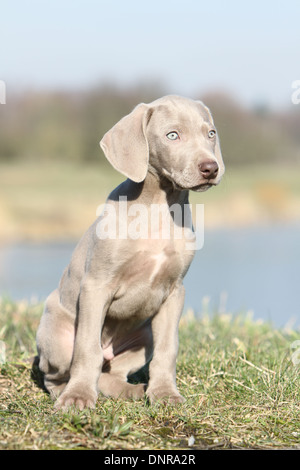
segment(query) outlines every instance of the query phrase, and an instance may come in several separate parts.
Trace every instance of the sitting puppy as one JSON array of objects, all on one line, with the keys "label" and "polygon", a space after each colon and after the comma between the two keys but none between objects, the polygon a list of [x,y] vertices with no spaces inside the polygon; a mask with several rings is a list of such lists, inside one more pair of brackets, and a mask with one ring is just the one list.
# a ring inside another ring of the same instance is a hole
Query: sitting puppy
[{"label": "sitting puppy", "polygon": [[[45,386],[55,400],[57,409],[74,405],[81,409],[95,406],[99,391],[106,396],[140,398],[146,393],[151,402],[161,399],[176,403],[185,401],[176,388],[176,359],[178,347],[178,326],[184,302],[184,288],[182,282],[194,255],[193,234],[188,203],[189,190],[204,191],[220,182],[224,169],[217,133],[209,110],[203,103],[176,96],[167,96],[148,104],[140,104],[105,134],[100,144],[109,162],[128,179],[112,191],[100,216],[85,234],[77,246],[59,284],[47,299],[37,334],[39,366],[44,375]],[[149,362],[149,385],[128,383],[127,377]],[[153,208],[163,207],[163,217],[153,222]],[[143,214],[138,223],[135,216],[137,204]],[[144,235],[137,236],[137,225]],[[168,237],[163,231],[167,227]]]}]

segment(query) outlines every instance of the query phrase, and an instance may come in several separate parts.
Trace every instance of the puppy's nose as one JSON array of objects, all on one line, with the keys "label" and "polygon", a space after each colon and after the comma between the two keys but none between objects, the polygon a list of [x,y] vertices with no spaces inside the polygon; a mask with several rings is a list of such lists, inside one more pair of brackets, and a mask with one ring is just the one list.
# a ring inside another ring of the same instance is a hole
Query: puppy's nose
[{"label": "puppy's nose", "polygon": [[200,172],[203,177],[203,178],[207,179],[207,180],[216,178],[219,168],[217,162],[216,162],[212,160],[208,160],[199,164],[199,168]]}]

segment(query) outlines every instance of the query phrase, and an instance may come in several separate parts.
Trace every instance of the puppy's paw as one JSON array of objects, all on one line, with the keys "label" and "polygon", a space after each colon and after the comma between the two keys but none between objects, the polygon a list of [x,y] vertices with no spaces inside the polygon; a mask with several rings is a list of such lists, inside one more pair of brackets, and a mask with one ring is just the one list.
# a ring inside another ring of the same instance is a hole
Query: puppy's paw
[{"label": "puppy's paw", "polygon": [[54,405],[56,409],[60,409],[65,410],[73,405],[77,409],[82,410],[86,408],[95,408],[97,397],[97,393],[92,390],[87,388],[84,389],[81,387],[67,389],[69,388],[67,386],[66,388],[56,401]]},{"label": "puppy's paw", "polygon": [[146,393],[149,399],[151,404],[155,403],[156,402],[160,402],[166,404],[168,403],[171,404],[185,403],[185,398],[181,396],[177,390],[172,387],[173,388],[160,387],[156,387],[158,388],[149,388]]}]

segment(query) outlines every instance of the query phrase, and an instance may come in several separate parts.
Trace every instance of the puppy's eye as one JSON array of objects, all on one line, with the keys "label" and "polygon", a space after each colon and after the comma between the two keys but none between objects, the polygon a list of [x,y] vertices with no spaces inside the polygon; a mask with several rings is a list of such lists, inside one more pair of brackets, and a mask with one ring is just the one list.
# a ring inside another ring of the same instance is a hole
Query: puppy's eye
[{"label": "puppy's eye", "polygon": [[166,136],[167,138],[171,140],[175,140],[179,138],[179,136],[177,132],[173,131],[169,133]]},{"label": "puppy's eye", "polygon": [[208,133],[208,137],[211,139],[215,137],[216,133],[216,131],[214,130],[210,130]]}]

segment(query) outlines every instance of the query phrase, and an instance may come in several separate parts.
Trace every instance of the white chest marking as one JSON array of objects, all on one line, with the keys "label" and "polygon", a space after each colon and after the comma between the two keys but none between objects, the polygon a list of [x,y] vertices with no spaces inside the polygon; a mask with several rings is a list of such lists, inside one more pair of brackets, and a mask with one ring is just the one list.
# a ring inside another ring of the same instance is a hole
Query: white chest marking
[{"label": "white chest marking", "polygon": [[168,259],[167,255],[163,252],[161,252],[151,257],[155,262],[154,268],[151,274],[150,278],[150,282],[152,282],[160,270],[163,265],[167,260]]}]

